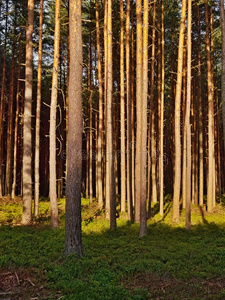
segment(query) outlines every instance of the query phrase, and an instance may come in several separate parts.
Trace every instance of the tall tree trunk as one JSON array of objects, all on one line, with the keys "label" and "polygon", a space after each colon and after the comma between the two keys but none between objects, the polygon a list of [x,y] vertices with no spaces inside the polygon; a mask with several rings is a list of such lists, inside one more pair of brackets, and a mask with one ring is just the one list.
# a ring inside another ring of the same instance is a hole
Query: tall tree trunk
[{"label": "tall tree trunk", "polygon": [[126,88],[127,110],[127,198],[128,214],[128,218],[129,220],[133,220],[133,210],[132,195],[133,197],[132,188],[132,136],[131,109],[131,100],[132,102],[131,93],[131,84],[130,79],[131,81],[130,66],[130,12],[131,14],[130,0],[127,0],[126,21]]},{"label": "tall tree trunk", "polygon": [[68,136],[67,159],[67,171],[66,194],[66,223],[65,228],[66,232],[65,237],[65,252],[67,256],[75,252],[79,258],[83,256],[81,224],[81,190],[82,168],[82,159],[81,155],[82,149],[82,65],[83,61],[82,46],[82,31],[81,10],[82,0],[76,0],[74,1],[70,0],[69,25],[70,23],[70,66],[69,89],[68,97],[69,103],[68,111],[69,115],[68,124]]},{"label": "tall tree trunk", "polygon": [[98,133],[98,137],[97,144],[98,148],[97,161],[97,176],[98,196],[98,203],[101,209],[103,206],[103,185],[102,158],[102,153],[103,131],[103,86],[102,69],[101,60],[100,39],[99,18],[99,9],[98,0],[95,1],[96,5],[96,41],[97,45],[98,65],[98,70],[99,92],[99,114]]},{"label": "tall tree trunk", "polygon": [[144,4],[143,27],[143,87],[142,106],[141,119],[142,123],[141,146],[142,150],[141,157],[141,190],[140,213],[140,232],[139,234],[141,237],[147,234],[147,218],[146,209],[147,187],[146,183],[147,177],[147,123],[148,89],[148,28],[149,2],[148,0],[144,0]]},{"label": "tall tree trunk", "polygon": [[[151,198],[154,203],[158,202],[157,201],[157,197],[156,176],[156,150],[155,129],[154,104],[154,77],[155,55],[155,39],[156,27],[155,29],[156,23],[156,1],[154,1],[153,6],[153,11],[152,38],[151,60],[151,61],[150,94],[150,117],[149,140],[149,144],[151,148],[152,149],[149,149],[150,154],[149,161],[149,178],[152,178],[152,195],[151,192],[150,185],[149,187],[148,200],[149,198],[148,210],[148,214],[150,217],[151,211]],[[149,181],[149,186],[150,184],[150,179]]]},{"label": "tall tree trunk", "polygon": [[191,97],[191,32],[192,10],[192,0],[188,0],[188,9],[187,30],[187,93],[186,110],[186,114],[185,123],[187,135],[187,157],[186,161],[187,165],[186,170],[186,176],[187,182],[186,187],[187,191],[186,202],[186,228],[189,229],[191,228],[191,128],[190,119]]},{"label": "tall tree trunk", "polygon": [[174,177],[173,200],[173,222],[179,222],[180,204],[180,196],[181,174],[181,152],[180,129],[180,109],[181,97],[182,83],[183,61],[183,56],[184,34],[185,30],[186,8],[186,0],[182,0],[182,9],[180,29],[179,38],[178,56],[177,77],[176,87],[175,104],[175,172]]},{"label": "tall tree trunk", "polygon": [[151,166],[152,186],[152,196],[148,195],[150,200],[152,197],[152,202],[155,203],[157,202],[157,193],[156,172],[156,148],[155,127],[155,118],[154,97],[154,76],[155,56],[155,43],[156,23],[156,3],[154,0],[153,7],[153,17],[152,38],[152,42],[151,63],[151,71],[150,92],[150,113],[151,133]]},{"label": "tall tree trunk", "polygon": [[18,139],[19,119],[19,110],[20,90],[20,79],[19,81],[21,74],[21,65],[20,67],[21,61],[21,54],[22,50],[21,43],[21,37],[20,35],[19,41],[18,60],[18,69],[17,78],[16,97],[16,110],[15,119],[14,138],[14,142],[13,161],[13,174],[12,193],[12,199],[15,199],[16,194],[17,174],[17,163],[18,143]]},{"label": "tall tree trunk", "polygon": [[141,136],[142,130],[142,114],[143,92],[143,46],[142,23],[142,0],[136,0],[136,14],[137,22],[136,20],[137,31],[136,44],[137,42],[136,51],[136,95],[137,107],[136,105],[137,112],[136,147],[135,173],[135,222],[140,223],[140,215],[141,201],[142,193],[141,189],[142,185],[142,181],[144,178],[142,175],[142,151],[147,151],[144,149],[142,149],[142,134]]},{"label": "tall tree trunk", "polygon": [[59,57],[60,35],[60,0],[56,0],[55,5],[55,24],[54,47],[54,58],[53,65],[52,88],[51,98],[50,117],[50,140],[49,147],[50,158],[49,162],[50,180],[50,187],[49,185],[50,190],[51,216],[51,224],[52,228],[58,228],[59,224],[58,215],[58,207],[57,202],[56,183],[57,179],[56,172],[56,119],[57,105],[58,83],[58,71]]},{"label": "tall tree trunk", "polygon": [[91,49],[92,45],[91,40],[91,26],[89,36],[90,36],[89,43],[89,53],[88,72],[88,95],[89,115],[89,126],[88,130],[89,138],[89,145],[90,149],[89,154],[89,166],[88,164],[89,169],[88,173],[89,177],[89,203],[92,203],[93,201],[93,184],[92,180],[93,176],[93,150],[93,118],[92,99],[92,53]]},{"label": "tall tree trunk", "polygon": [[163,161],[164,153],[163,149],[164,133],[164,102],[165,82],[165,61],[164,52],[165,54],[164,47],[164,0],[162,0],[162,21],[161,30],[162,50],[161,48],[162,56],[162,60],[161,64],[162,68],[161,81],[161,103],[160,124],[160,132],[159,153],[159,191],[160,197],[159,201],[160,203],[160,215],[163,216],[164,208],[164,203],[163,199],[164,191],[164,172]]},{"label": "tall tree trunk", "polygon": [[26,57],[25,80],[25,91],[24,114],[23,139],[23,193],[23,205],[22,224],[28,224],[31,222],[32,214],[32,130],[31,126],[32,108],[32,94],[33,72],[33,68],[32,64],[33,60],[33,47],[32,38],[34,19],[34,0],[28,0],[28,21],[26,29]]},{"label": "tall tree trunk", "polygon": [[203,162],[204,164],[203,147],[203,125],[202,104],[202,95],[201,90],[202,92],[201,79],[201,45],[200,24],[200,14],[199,5],[198,8],[198,19],[197,23],[198,27],[198,107],[199,117],[198,121],[199,133],[199,206],[203,206],[204,186],[204,167]]},{"label": "tall tree trunk", "polygon": [[223,134],[224,150],[225,152],[225,21],[224,4],[224,0],[220,0],[220,11],[221,23],[222,41],[222,78],[221,80],[222,84],[221,88],[222,98],[222,114],[223,130]]},{"label": "tall tree trunk", "polygon": [[125,145],[125,101],[124,74],[124,23],[123,0],[120,0],[120,103],[120,123],[121,145],[121,162],[120,166],[121,172],[121,211],[125,211],[126,209],[126,175],[125,154],[126,150]]},{"label": "tall tree trunk", "polygon": [[6,49],[7,43],[6,45],[7,39],[8,17],[8,0],[6,2],[5,27],[5,33],[4,50],[3,57],[2,80],[1,85],[0,114],[0,198],[3,196],[4,192],[4,187],[3,189],[4,183],[4,179],[3,181],[4,174],[2,166],[3,165],[4,157],[3,145],[4,133],[4,129],[5,109],[5,101],[6,81]]},{"label": "tall tree trunk", "polygon": [[207,198],[207,208],[209,212],[211,212],[213,208],[215,201],[215,159],[214,154],[215,156],[214,149],[214,97],[213,74],[211,58],[210,48],[209,27],[208,2],[206,0],[205,3],[205,8],[206,30],[206,43],[207,65],[207,75],[208,97],[208,175]]},{"label": "tall tree trunk", "polygon": [[8,104],[7,125],[7,145],[6,166],[5,187],[5,195],[9,198],[11,197],[12,187],[12,166],[13,138],[13,108],[15,84],[15,62],[16,34],[16,28],[17,24],[16,20],[16,16],[15,14],[14,21],[14,34],[12,54],[12,59],[10,77],[9,97]]},{"label": "tall tree trunk", "polygon": [[38,57],[38,65],[37,86],[37,96],[36,117],[35,138],[35,188],[34,209],[34,215],[38,217],[39,205],[39,196],[40,176],[39,172],[40,154],[40,123],[41,101],[41,79],[42,59],[42,37],[43,15],[43,1],[45,0],[41,0],[40,2],[40,6],[39,27],[39,36]]},{"label": "tall tree trunk", "polygon": [[108,0],[107,15],[107,74],[106,72],[107,82],[106,115],[106,188],[107,186],[106,193],[106,203],[108,203],[107,209],[109,209],[110,223],[110,230],[114,230],[116,226],[116,209],[115,188],[114,165],[113,139],[112,113],[113,89],[113,70],[112,66],[113,62],[112,57],[112,0]]}]

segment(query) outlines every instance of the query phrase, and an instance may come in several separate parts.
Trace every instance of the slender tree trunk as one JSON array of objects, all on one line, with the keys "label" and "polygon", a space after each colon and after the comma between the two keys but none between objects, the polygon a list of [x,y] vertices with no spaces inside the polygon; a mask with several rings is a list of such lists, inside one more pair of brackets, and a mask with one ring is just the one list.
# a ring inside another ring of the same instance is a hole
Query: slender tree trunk
[{"label": "slender tree trunk", "polygon": [[21,60],[21,37],[20,37],[19,41],[18,60],[18,68],[17,79],[16,98],[16,108],[15,121],[14,138],[14,142],[13,161],[13,174],[12,193],[12,199],[15,199],[16,193],[17,173],[17,163],[18,143],[18,137],[19,117],[19,110],[20,90],[20,79],[19,81],[21,74],[21,66],[20,68]]},{"label": "slender tree trunk", "polygon": [[13,139],[13,104],[14,100],[15,72],[15,57],[16,39],[15,41],[16,35],[16,17],[15,15],[14,24],[14,36],[12,54],[12,59],[10,77],[9,97],[8,104],[7,125],[7,145],[6,166],[5,187],[5,195],[9,198],[11,197],[12,187],[12,167]]},{"label": "slender tree trunk", "polygon": [[37,96],[36,117],[35,138],[35,189],[34,210],[34,215],[38,217],[39,205],[39,196],[40,176],[39,172],[40,154],[40,123],[41,101],[41,81],[42,55],[42,37],[43,15],[43,0],[41,0],[40,3],[40,7],[39,28],[39,37],[38,58],[38,65],[37,86]]},{"label": "slender tree trunk", "polygon": [[5,101],[6,81],[6,47],[8,22],[8,0],[6,2],[5,27],[5,39],[4,44],[3,63],[2,73],[1,92],[0,112],[0,198],[3,196],[4,192],[4,182],[3,177],[4,177],[2,165],[3,165],[4,157],[3,144],[4,134],[4,129],[5,109]]},{"label": "slender tree trunk", "polygon": [[182,83],[183,61],[183,56],[184,34],[185,30],[186,8],[186,0],[182,0],[182,9],[180,29],[179,38],[178,56],[177,77],[176,87],[175,104],[175,169],[174,179],[173,198],[173,222],[179,222],[180,206],[180,196],[181,174],[181,152],[180,129],[180,109],[181,97]]},{"label": "slender tree trunk", "polygon": [[142,149],[142,138],[141,134],[142,130],[142,114],[143,92],[143,47],[142,24],[142,0],[136,0],[136,5],[137,31],[136,44],[137,42],[136,51],[136,95],[137,107],[136,105],[137,112],[136,147],[135,173],[135,222],[140,223],[140,215],[141,201],[142,193],[141,189],[142,185],[142,181],[144,178],[142,175],[142,151],[145,151],[145,149]]},{"label": "slender tree trunk", "polygon": [[215,201],[215,170],[214,143],[214,88],[213,83],[211,55],[210,50],[209,27],[208,4],[206,0],[205,3],[205,8],[206,30],[206,43],[207,65],[207,74],[208,96],[208,175],[207,198],[207,208],[209,212],[211,212],[213,208]]},{"label": "slender tree trunk", "polygon": [[198,121],[199,133],[199,206],[203,206],[204,186],[204,164],[203,166],[204,161],[203,152],[203,126],[202,103],[202,99],[201,72],[201,45],[200,24],[200,16],[199,5],[198,8],[198,57],[198,109],[199,117]]},{"label": "slender tree trunk", "polygon": [[74,1],[70,0],[69,25],[70,23],[70,69],[68,101],[69,106],[68,113],[68,136],[67,159],[67,171],[66,194],[66,223],[65,228],[66,232],[65,237],[65,254],[69,255],[75,252],[79,258],[83,256],[81,225],[81,190],[82,168],[82,159],[81,155],[82,151],[82,65],[83,61],[82,46],[82,31],[81,10],[82,0],[76,0]]},{"label": "slender tree trunk", "polygon": [[127,0],[126,21],[126,83],[127,115],[127,198],[128,214],[128,218],[129,220],[133,220],[133,211],[132,194],[133,196],[132,189],[132,133],[131,112],[131,100],[132,102],[131,93],[131,86],[130,79],[131,81],[130,66],[130,11],[131,9],[130,4],[130,0]]},{"label": "slender tree trunk", "polygon": [[[149,178],[152,178],[152,193],[151,195],[151,190],[149,185],[149,195],[148,193],[149,205],[148,214],[150,217],[151,211],[151,198],[154,203],[158,202],[157,201],[157,197],[156,176],[156,149],[155,132],[154,101],[154,77],[155,55],[155,39],[156,27],[155,29],[156,23],[156,1],[154,1],[153,6],[153,16],[152,35],[152,39],[151,60],[151,68],[150,89],[150,115],[149,144],[151,148],[149,150],[151,154],[150,153],[149,165],[150,163],[149,170]],[[150,162],[151,159],[151,164]]]},{"label": "slender tree trunk", "polygon": [[155,56],[155,42],[156,22],[156,3],[154,0],[153,9],[153,17],[152,38],[152,42],[151,63],[151,71],[150,92],[150,112],[151,132],[151,165],[152,185],[152,194],[151,199],[152,197],[152,202],[155,203],[157,202],[157,193],[156,172],[156,148],[155,127],[155,119],[154,98],[154,76]]},{"label": "slender tree trunk", "polygon": [[121,166],[120,164],[121,170],[121,211],[125,211],[126,209],[126,175],[125,158],[125,154],[126,150],[125,145],[125,98],[124,77],[124,23],[123,0],[120,0],[120,103],[120,123],[121,145]]},{"label": "slender tree trunk", "polygon": [[110,230],[114,230],[116,226],[116,209],[115,188],[114,165],[113,139],[112,113],[113,91],[113,70],[112,66],[113,62],[112,57],[112,0],[108,0],[107,15],[107,71],[106,75],[107,79],[107,86],[106,119],[106,188],[106,203],[108,203],[108,207],[109,211],[110,221]]},{"label": "slender tree trunk", "polygon": [[32,214],[32,131],[31,127],[32,105],[32,95],[33,73],[33,68],[32,64],[33,60],[33,47],[32,38],[34,19],[34,0],[28,0],[28,21],[26,29],[26,57],[25,80],[25,91],[24,114],[23,139],[23,193],[23,205],[22,224],[26,225],[31,222]]},{"label": "slender tree trunk", "polygon": [[97,142],[98,144],[97,165],[97,177],[98,197],[98,203],[101,209],[103,206],[103,185],[102,158],[102,150],[103,130],[103,86],[102,69],[101,60],[100,39],[99,18],[99,9],[98,0],[95,1],[96,5],[96,41],[97,45],[98,65],[98,71],[99,91],[99,115],[98,134],[98,138]]},{"label": "slender tree trunk", "polygon": [[89,168],[88,172],[89,178],[88,177],[89,185],[89,203],[92,203],[93,201],[93,158],[93,133],[93,118],[92,99],[92,55],[91,46],[92,48],[91,39],[91,27],[90,29],[90,34],[89,32],[90,37],[89,42],[89,51],[88,80],[88,94],[89,114],[89,126],[88,130],[89,138],[89,145],[90,149],[89,154],[89,163],[88,168]]},{"label": "slender tree trunk", "polygon": [[225,21],[224,4],[224,0],[220,0],[220,10],[221,24],[222,42],[222,78],[221,80],[222,84],[221,88],[222,98],[222,114],[223,130],[223,134],[224,150],[225,152]]},{"label": "slender tree trunk", "polygon": [[58,70],[59,56],[60,34],[60,0],[56,0],[55,5],[55,24],[54,47],[54,60],[53,65],[52,88],[51,100],[50,117],[50,141],[49,145],[50,149],[49,148],[50,158],[49,162],[50,178],[50,192],[51,214],[51,222],[52,228],[58,228],[59,225],[58,214],[57,196],[56,189],[56,180],[57,182],[56,171],[56,119],[57,105],[58,83]]},{"label": "slender tree trunk", "polygon": [[187,136],[187,156],[186,163],[187,161],[186,176],[187,182],[186,186],[187,190],[186,203],[186,228],[189,229],[191,228],[191,128],[190,119],[191,97],[191,33],[192,11],[192,0],[188,0],[188,9],[187,30],[187,91],[186,112],[185,125],[187,129],[186,128]]},{"label": "slender tree trunk", "polygon": [[143,88],[142,103],[141,120],[142,124],[141,145],[142,150],[141,157],[141,190],[140,213],[140,232],[139,234],[141,237],[147,234],[147,218],[146,209],[147,187],[146,183],[147,177],[147,123],[148,91],[148,28],[149,2],[148,0],[144,0],[144,4],[143,27]]},{"label": "slender tree trunk", "polygon": [[164,174],[163,159],[164,153],[163,149],[164,133],[164,102],[165,82],[165,71],[164,42],[164,0],[162,0],[162,23],[161,28],[162,50],[161,48],[162,54],[162,61],[161,66],[162,64],[161,85],[161,109],[160,118],[160,132],[159,153],[159,188],[160,200],[159,198],[160,206],[160,215],[163,216],[164,208],[164,203],[163,198],[164,192],[163,194],[164,188]]}]

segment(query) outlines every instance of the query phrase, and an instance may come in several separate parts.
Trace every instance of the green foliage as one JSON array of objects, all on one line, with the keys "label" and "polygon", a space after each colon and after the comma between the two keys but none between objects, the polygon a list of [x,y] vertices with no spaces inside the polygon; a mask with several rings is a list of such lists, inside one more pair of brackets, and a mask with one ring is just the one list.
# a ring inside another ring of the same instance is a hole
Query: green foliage
[{"label": "green foliage", "polygon": [[[54,291],[60,291],[64,299],[154,299],[156,291],[149,293],[149,288],[144,285],[135,285],[135,281],[142,274],[143,278],[156,274],[160,279],[169,276],[179,281],[179,286],[185,287],[194,279],[199,281],[194,285],[195,291],[202,290],[201,282],[225,276],[225,238],[224,207],[219,205],[213,214],[209,214],[195,206],[192,207],[192,231],[185,230],[185,213],[181,214],[181,222],[179,226],[173,224],[171,214],[171,207],[164,220],[157,214],[148,223],[148,235],[139,239],[139,225],[128,222],[124,217],[118,220],[117,230],[112,233],[109,229],[109,223],[103,216],[98,214],[88,222],[85,221],[95,214],[97,208],[95,203],[89,207],[87,198],[82,200],[84,258],[80,260],[74,255],[67,258],[64,255],[64,202],[62,198],[59,202],[61,221],[61,226],[59,230],[51,230],[49,226],[49,201],[40,201],[40,210],[47,219],[41,219],[40,224],[31,226],[16,226],[15,222],[21,218],[21,202],[13,203],[7,202],[1,206],[0,249],[0,267],[5,269],[9,267],[30,269],[35,274],[39,274],[41,278],[45,280],[44,284]],[[10,214],[13,220],[10,225],[6,225]],[[221,297],[212,299],[222,299],[225,291],[221,290]],[[168,297],[166,292],[164,299],[173,299]]]}]

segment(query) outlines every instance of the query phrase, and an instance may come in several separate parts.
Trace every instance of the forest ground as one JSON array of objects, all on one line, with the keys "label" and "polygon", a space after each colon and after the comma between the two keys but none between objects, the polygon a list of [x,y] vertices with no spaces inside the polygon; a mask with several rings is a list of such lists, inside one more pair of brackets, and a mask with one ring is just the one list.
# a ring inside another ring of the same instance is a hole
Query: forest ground
[{"label": "forest ground", "polygon": [[79,261],[75,255],[68,258],[64,257],[64,224],[65,218],[64,199],[59,200],[60,227],[57,231],[50,228],[50,205],[46,198],[40,202],[40,216],[29,226],[20,226],[22,203],[20,197],[13,202],[6,199],[0,199],[0,299],[72,299],[92,300],[107,299],[216,299],[225,299],[225,210],[222,204],[218,204],[213,213],[208,213],[196,206],[192,206],[192,228],[190,232],[185,229],[185,211],[181,215],[181,221],[178,226],[172,222],[172,208],[170,197],[166,196],[165,215],[163,219],[159,216],[157,203],[152,210],[154,215],[148,222],[148,235],[142,238],[138,236],[139,226],[126,220],[126,214],[121,213],[117,221],[117,229],[114,233],[109,230],[109,223],[98,209],[96,202],[88,206],[88,199],[82,199],[82,219],[84,258]]}]

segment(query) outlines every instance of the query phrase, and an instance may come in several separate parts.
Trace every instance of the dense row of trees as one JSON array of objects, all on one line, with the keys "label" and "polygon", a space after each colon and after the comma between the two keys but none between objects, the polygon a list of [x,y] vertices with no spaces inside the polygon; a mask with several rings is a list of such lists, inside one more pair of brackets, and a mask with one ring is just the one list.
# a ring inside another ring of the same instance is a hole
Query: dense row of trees
[{"label": "dense row of trees", "polygon": [[[2,63],[0,71],[1,94],[0,111],[0,197],[5,196],[13,199],[18,195],[23,196],[23,225],[32,222],[32,215],[37,216],[40,196],[49,196],[51,204],[52,228],[58,228],[58,216],[57,199],[66,195],[66,254],[76,251],[78,255],[82,256],[80,202],[81,194],[93,201],[94,197],[110,222],[111,229],[116,228],[116,208],[128,213],[128,219],[140,223],[140,236],[146,235],[148,218],[152,216],[151,203],[159,203],[160,215],[164,215],[164,195],[173,194],[173,220],[179,222],[180,208],[186,208],[186,227],[191,228],[191,203],[205,205],[210,213],[225,191],[225,137],[225,108],[224,91],[225,73],[224,2],[188,0],[176,1],[163,0],[150,2],[137,0],[73,1],[59,0],[21,1],[7,0],[0,2],[1,33],[0,38],[0,56]],[[34,210],[32,214],[32,201],[34,197]]]}]

